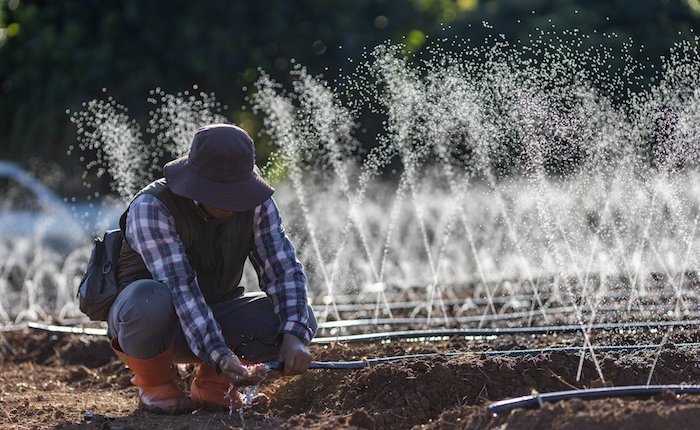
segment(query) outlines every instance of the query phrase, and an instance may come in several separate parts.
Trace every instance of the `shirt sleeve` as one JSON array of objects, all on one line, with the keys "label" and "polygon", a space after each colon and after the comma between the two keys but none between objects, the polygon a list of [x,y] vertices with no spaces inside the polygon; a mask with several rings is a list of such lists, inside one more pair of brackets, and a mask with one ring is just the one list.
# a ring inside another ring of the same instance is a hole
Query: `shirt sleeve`
[{"label": "shirt sleeve", "polygon": [[221,330],[204,298],[199,287],[195,273],[187,258],[185,251],[175,227],[175,221],[164,203],[149,194],[142,194],[131,203],[127,216],[125,237],[129,245],[141,255],[153,278],[167,286],[171,291],[175,310],[190,348],[195,355],[215,369],[221,356],[231,353],[222,336]]},{"label": "shirt sleeve", "polygon": [[274,200],[270,198],[255,209],[254,218],[254,242],[250,255],[250,259],[258,275],[260,287],[271,299],[275,310],[281,321],[280,332],[285,333],[292,333],[308,344],[314,335],[308,325],[309,315],[307,292],[307,279],[303,271],[303,267],[296,257],[296,251],[284,231],[278,208]]}]

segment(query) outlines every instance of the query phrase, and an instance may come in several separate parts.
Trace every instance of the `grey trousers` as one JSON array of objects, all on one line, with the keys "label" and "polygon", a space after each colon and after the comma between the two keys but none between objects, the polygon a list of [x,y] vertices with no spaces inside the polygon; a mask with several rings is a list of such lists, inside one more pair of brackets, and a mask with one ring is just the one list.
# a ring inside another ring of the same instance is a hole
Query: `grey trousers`
[{"label": "grey trousers", "polygon": [[[110,338],[117,337],[122,350],[128,355],[140,359],[148,359],[158,355],[170,347],[174,347],[174,362],[194,362],[198,360],[189,347],[175,311],[171,294],[168,288],[160,282],[152,280],[139,280],[130,284],[121,291],[111,308],[108,319],[108,334]],[[274,311],[272,301],[263,293],[247,293],[239,297],[212,306],[212,312],[221,329],[225,341],[238,357],[256,362],[276,360],[282,337],[279,332],[280,320]],[[314,333],[317,328],[317,322],[309,306],[309,327]]]}]

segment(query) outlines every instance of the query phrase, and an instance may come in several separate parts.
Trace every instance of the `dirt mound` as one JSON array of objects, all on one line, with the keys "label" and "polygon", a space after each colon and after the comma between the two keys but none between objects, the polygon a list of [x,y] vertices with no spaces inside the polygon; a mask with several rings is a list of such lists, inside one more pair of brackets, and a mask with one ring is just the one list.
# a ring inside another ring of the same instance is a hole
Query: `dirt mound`
[{"label": "dirt mound", "polygon": [[17,363],[30,362],[45,365],[82,365],[92,368],[103,366],[116,358],[105,337],[78,336],[70,334],[39,331],[22,330],[12,332],[0,333],[0,363],[6,362]]},{"label": "dirt mound", "polygon": [[535,430],[546,428],[557,430],[593,430],[604,429],[627,430],[656,430],[664,428],[683,429],[696,428],[700,418],[700,399],[684,396],[677,397],[670,392],[669,395],[657,396],[648,400],[611,399],[584,401],[579,399],[549,404],[537,410],[517,410],[494,420],[491,426],[496,427],[502,423],[504,429]]},{"label": "dirt mound", "polygon": [[[579,382],[576,378],[580,356],[556,352],[535,357],[512,358],[482,357],[439,358],[400,363],[384,364],[343,375],[333,371],[311,372],[277,388],[270,404],[271,409],[280,415],[289,416],[305,413],[320,413],[331,411],[345,415],[357,410],[365,410],[378,428],[406,428],[438,419],[443,411],[462,405],[482,405],[489,401],[531,394],[532,390],[545,392],[611,385],[618,386],[623,385],[646,384],[654,359],[654,352],[642,352],[627,356],[609,355],[599,357],[605,381],[601,380],[592,360],[585,360]],[[652,382],[662,384],[697,382],[700,378],[694,354],[674,349],[665,349],[659,355]]]}]

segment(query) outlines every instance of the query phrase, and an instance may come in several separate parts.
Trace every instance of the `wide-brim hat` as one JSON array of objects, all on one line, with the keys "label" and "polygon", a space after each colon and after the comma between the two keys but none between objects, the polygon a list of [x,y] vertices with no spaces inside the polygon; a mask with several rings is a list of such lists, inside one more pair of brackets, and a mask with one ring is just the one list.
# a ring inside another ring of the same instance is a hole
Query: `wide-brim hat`
[{"label": "wide-brim hat", "polygon": [[272,196],[274,190],[260,175],[255,163],[255,155],[253,141],[245,131],[236,126],[224,124],[214,124],[198,129],[194,136],[189,154],[168,163],[164,166],[164,175],[169,189],[176,194],[225,211],[241,212],[250,210],[260,205]]}]

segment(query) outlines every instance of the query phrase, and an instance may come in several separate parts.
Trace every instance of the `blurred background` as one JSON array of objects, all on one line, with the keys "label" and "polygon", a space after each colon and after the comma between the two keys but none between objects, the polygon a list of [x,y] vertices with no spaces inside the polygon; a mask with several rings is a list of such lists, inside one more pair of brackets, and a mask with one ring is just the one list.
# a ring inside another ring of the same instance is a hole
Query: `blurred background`
[{"label": "blurred background", "polygon": [[[286,86],[294,63],[305,65],[311,75],[320,75],[331,84],[340,75],[350,72],[366,51],[385,41],[400,43],[419,56],[430,39],[455,37],[476,42],[494,34],[513,42],[526,39],[541,29],[555,27],[589,35],[584,43],[618,45],[630,42],[643,49],[630,51],[640,63],[657,63],[675,41],[685,39],[700,26],[700,0],[363,0],[345,1],[301,0],[279,1],[236,1],[128,0],[107,2],[96,0],[0,0],[0,159],[13,160],[65,196],[80,196],[85,192],[81,176],[84,166],[78,152],[67,153],[76,140],[77,131],[66,112],[80,110],[83,102],[102,96],[104,91],[129,109],[130,116],[145,127],[148,121],[149,91],[159,88],[169,94],[191,89],[195,84],[200,91],[213,92],[224,107],[223,116],[247,129],[257,139],[259,164],[264,164],[272,149],[266,136],[258,134],[263,120],[244,107],[261,69]],[[369,114],[361,116],[363,126],[357,138],[365,149],[373,145],[380,120]],[[108,192],[108,178],[97,188]]]}]

